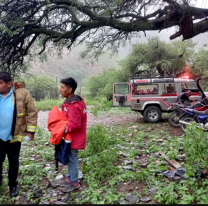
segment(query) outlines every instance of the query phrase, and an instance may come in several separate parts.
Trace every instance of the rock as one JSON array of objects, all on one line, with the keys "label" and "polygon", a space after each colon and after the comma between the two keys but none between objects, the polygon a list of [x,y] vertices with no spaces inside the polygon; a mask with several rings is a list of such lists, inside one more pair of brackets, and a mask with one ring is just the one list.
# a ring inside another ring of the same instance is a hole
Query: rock
[{"label": "rock", "polygon": [[172,179],[173,181],[179,183],[182,179],[182,178],[178,176],[174,176]]},{"label": "rock", "polygon": [[157,152],[152,155],[152,156],[156,158],[159,158],[159,152]]},{"label": "rock", "polygon": [[66,203],[70,200],[71,196],[69,195],[65,196],[64,195],[61,199],[62,202],[66,202]]},{"label": "rock", "polygon": [[47,143],[46,141],[45,146],[49,145],[48,141]]},{"label": "rock", "polygon": [[139,202],[139,198],[137,196],[133,195],[130,194],[132,193],[127,193],[127,195],[125,197],[126,200],[130,202],[135,204],[135,203]]},{"label": "rock", "polygon": [[34,186],[33,189],[33,195],[36,197],[42,197],[43,195],[43,193],[41,189],[36,186]]},{"label": "rock", "polygon": [[141,164],[142,167],[146,167],[148,164],[148,162],[144,163]]},{"label": "rock", "polygon": [[51,194],[55,192],[55,190],[53,190],[49,188],[46,190],[48,194]]},{"label": "rock", "polygon": [[79,171],[78,178],[80,180],[84,178],[84,176],[82,172],[83,171]]},{"label": "rock", "polygon": [[157,188],[158,187],[154,186],[149,189],[148,190],[148,194],[155,194],[157,192]]},{"label": "rock", "polygon": [[175,158],[178,160],[184,160],[185,158],[185,154],[181,154],[183,155],[179,155]]},{"label": "rock", "polygon": [[14,198],[16,199],[14,200],[18,201],[20,198],[20,196],[18,196]]},{"label": "rock", "polygon": [[131,164],[133,162],[130,160],[124,160],[123,162],[126,164]]},{"label": "rock", "polygon": [[125,200],[122,200],[118,202],[121,204],[128,204],[129,206],[129,202]]},{"label": "rock", "polygon": [[49,202],[43,202],[44,206],[46,204],[49,204]]},{"label": "rock", "polygon": [[62,186],[66,186],[66,184],[63,180],[51,179],[53,180],[49,180],[52,187]]},{"label": "rock", "polygon": [[76,199],[81,199],[85,198],[85,196],[80,194],[77,194],[76,197]]},{"label": "rock", "polygon": [[151,199],[150,197],[142,197],[141,196],[140,201],[144,202],[148,202],[152,200]]},{"label": "rock", "polygon": [[53,167],[45,167],[44,169],[48,170],[47,171],[51,169]]},{"label": "rock", "polygon": [[55,197],[58,195],[57,193],[53,193],[52,196]]},{"label": "rock", "polygon": [[135,187],[135,190],[139,190],[139,187]]},{"label": "rock", "polygon": [[137,159],[141,158],[138,156],[133,157],[136,159]]},{"label": "rock", "polygon": [[127,136],[132,137],[133,135],[132,134],[128,134]]},{"label": "rock", "polygon": [[59,201],[58,201],[53,204],[67,204],[67,203]]},{"label": "rock", "polygon": [[130,155],[126,153],[122,153],[122,154],[124,157],[128,157]]},{"label": "rock", "polygon": [[34,158],[30,158],[31,161],[34,161],[36,159]]},{"label": "rock", "polygon": [[124,166],[124,168],[123,166],[124,170],[131,170],[133,168],[130,166]]},{"label": "rock", "polygon": [[55,180],[59,180],[63,179],[64,176],[62,174],[57,176],[56,176]]},{"label": "rock", "polygon": [[181,147],[180,146],[179,151],[183,151],[183,147]]},{"label": "rock", "polygon": [[155,162],[156,165],[160,163],[159,159],[158,161],[157,159]]}]

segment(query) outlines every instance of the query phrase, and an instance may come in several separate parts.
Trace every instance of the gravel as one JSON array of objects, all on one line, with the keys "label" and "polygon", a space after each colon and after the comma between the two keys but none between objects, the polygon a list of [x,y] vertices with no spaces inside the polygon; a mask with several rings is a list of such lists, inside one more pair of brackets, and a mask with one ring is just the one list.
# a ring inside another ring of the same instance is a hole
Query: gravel
[{"label": "gravel", "polygon": [[[119,124],[122,125],[126,123],[132,123],[137,121],[137,118],[137,116],[136,113],[130,111],[130,109],[129,108],[129,113],[125,114],[113,114],[111,115],[107,113],[100,115],[97,117],[94,116],[91,111],[91,106],[88,106],[87,109],[87,127],[93,126],[93,125],[102,123],[105,125]],[[39,111],[38,114],[38,125],[48,131],[47,127],[48,119],[48,113],[51,111]],[[142,116],[139,116],[138,118],[141,118],[142,120]]]}]

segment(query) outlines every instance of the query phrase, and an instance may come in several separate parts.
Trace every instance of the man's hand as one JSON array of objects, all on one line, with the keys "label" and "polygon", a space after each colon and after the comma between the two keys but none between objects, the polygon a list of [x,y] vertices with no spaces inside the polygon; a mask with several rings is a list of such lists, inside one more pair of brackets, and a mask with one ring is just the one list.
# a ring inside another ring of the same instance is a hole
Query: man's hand
[{"label": "man's hand", "polygon": [[34,134],[29,133],[25,134],[28,135],[30,137],[30,141],[34,139]]}]

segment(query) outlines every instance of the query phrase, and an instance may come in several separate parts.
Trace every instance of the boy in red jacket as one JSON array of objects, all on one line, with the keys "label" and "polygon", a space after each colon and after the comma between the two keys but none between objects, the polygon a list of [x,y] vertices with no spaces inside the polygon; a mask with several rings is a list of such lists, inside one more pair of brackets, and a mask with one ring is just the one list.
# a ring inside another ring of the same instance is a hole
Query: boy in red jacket
[{"label": "boy in red jacket", "polygon": [[69,160],[67,166],[67,172],[65,184],[66,186],[61,190],[64,192],[68,192],[72,191],[80,186],[79,184],[78,177],[79,168],[78,167],[78,150],[84,149],[86,146],[86,132],[87,120],[86,105],[83,98],[79,96],[74,94],[75,91],[77,87],[77,82],[71,77],[64,79],[61,80],[61,85],[60,92],[62,96],[66,98],[63,105],[62,106],[62,111],[64,111],[64,113],[68,118],[68,123],[66,128],[65,133],[70,133],[72,139],[70,148],[69,153]]}]

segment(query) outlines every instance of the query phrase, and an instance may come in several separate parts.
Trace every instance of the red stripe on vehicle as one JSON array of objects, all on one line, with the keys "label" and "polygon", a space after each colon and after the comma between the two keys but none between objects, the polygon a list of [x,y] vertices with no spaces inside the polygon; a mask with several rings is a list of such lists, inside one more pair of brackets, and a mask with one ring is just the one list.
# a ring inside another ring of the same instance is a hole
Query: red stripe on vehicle
[{"label": "red stripe on vehicle", "polygon": [[177,96],[177,94],[161,94],[161,96]]}]

